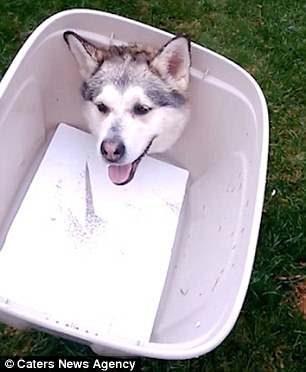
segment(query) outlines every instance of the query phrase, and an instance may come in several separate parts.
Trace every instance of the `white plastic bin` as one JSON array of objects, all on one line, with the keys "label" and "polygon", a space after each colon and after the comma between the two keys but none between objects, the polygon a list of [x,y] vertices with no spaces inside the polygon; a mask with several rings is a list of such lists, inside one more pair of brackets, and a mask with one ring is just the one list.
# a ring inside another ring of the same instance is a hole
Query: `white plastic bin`
[{"label": "white plastic bin", "polygon": [[[189,170],[191,175],[166,284],[150,342],[140,345],[135,345],[85,332],[45,318],[22,307],[11,304],[0,296],[0,321],[22,328],[34,327],[88,344],[98,354],[147,356],[168,359],[185,359],[205,354],[220,344],[232,329],[242,307],[252,270],[262,211],[265,184],[268,148],[268,116],[266,103],[260,87],[247,72],[229,60],[205,48],[192,43],[192,68],[191,91],[192,117],[182,137],[170,152],[163,155],[163,159]],[[82,128],[84,121],[81,112],[82,99],[79,90],[81,79],[75,63],[62,37],[64,31],[71,29],[96,42],[103,36],[107,39],[113,34],[115,40],[130,42],[137,41],[160,46],[172,35],[143,24],[117,16],[97,11],[76,9],[62,12],[49,18],[39,26],[27,40],[15,58],[0,84],[0,248],[13,216],[38,165],[49,139],[59,122],[67,122]]]}]

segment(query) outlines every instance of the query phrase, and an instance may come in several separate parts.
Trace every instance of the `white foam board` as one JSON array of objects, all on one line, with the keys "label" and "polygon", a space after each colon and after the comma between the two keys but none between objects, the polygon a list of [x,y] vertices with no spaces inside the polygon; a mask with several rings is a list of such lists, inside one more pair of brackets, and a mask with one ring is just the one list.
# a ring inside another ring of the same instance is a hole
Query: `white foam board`
[{"label": "white foam board", "polygon": [[146,156],[140,164],[133,181],[124,186],[113,185],[107,176],[107,170],[96,153],[94,139],[88,134],[61,123],[58,128],[35,176],[13,221],[0,254],[0,297],[57,320],[59,324],[67,324],[91,332],[129,340],[136,343],[149,341],[167,272],[188,176],[187,171]]}]

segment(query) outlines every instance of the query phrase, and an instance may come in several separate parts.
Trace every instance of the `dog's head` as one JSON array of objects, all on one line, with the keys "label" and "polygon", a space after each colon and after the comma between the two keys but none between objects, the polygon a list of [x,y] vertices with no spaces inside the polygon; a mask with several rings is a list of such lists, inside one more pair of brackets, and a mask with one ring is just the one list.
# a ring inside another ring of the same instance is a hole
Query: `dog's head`
[{"label": "dog's head", "polygon": [[181,134],[188,117],[189,112],[186,95],[189,83],[190,57],[190,42],[184,37],[178,37],[171,40],[160,49],[142,47],[138,45],[97,47],[74,32],[68,31],[64,33],[64,38],[68,45],[78,64],[80,72],[84,80],[81,89],[82,96],[86,102],[86,115],[90,129],[96,136],[98,140],[98,150],[104,160],[109,166],[109,176],[113,183],[120,185],[128,183],[133,177],[141,158],[148,152],[163,152],[172,146],[177,140]]}]

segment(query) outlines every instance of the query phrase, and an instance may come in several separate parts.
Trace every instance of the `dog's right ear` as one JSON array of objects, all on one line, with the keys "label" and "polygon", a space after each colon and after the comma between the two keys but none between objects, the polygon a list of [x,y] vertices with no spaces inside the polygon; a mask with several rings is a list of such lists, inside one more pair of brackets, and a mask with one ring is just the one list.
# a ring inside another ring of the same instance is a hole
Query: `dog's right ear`
[{"label": "dog's right ear", "polygon": [[90,77],[93,73],[103,61],[103,51],[88,41],[84,39],[76,33],[72,31],[66,31],[63,35],[64,39],[68,45],[74,57],[78,64],[81,75],[86,79]]},{"label": "dog's right ear", "polygon": [[180,91],[185,91],[188,87],[191,62],[190,45],[190,40],[183,36],[179,36],[174,38],[169,41],[160,49],[155,57],[151,63],[151,66],[158,72],[160,76],[177,90]]}]

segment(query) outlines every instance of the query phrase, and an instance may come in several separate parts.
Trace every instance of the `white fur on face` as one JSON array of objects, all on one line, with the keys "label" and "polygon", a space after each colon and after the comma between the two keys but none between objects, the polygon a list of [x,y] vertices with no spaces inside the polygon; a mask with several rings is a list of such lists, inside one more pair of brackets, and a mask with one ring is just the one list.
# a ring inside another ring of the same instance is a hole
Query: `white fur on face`
[{"label": "white fur on face", "polygon": [[[156,137],[151,147],[150,152],[163,152],[173,145],[181,134],[188,116],[189,111],[187,107],[176,108],[169,106],[160,107],[155,105],[145,94],[143,89],[139,86],[127,88],[125,91],[121,91],[112,85],[108,85],[103,88],[101,92],[94,100],[94,102],[86,102],[86,115],[91,132],[97,137],[97,147],[99,154],[102,141],[115,135],[121,138],[126,148],[126,157],[123,159],[124,163],[130,163],[137,159],[145,150],[153,137]],[[145,115],[138,115],[134,114],[133,109],[134,105],[138,103],[153,109]],[[106,115],[98,111],[97,104],[102,103],[110,109]]]}]

